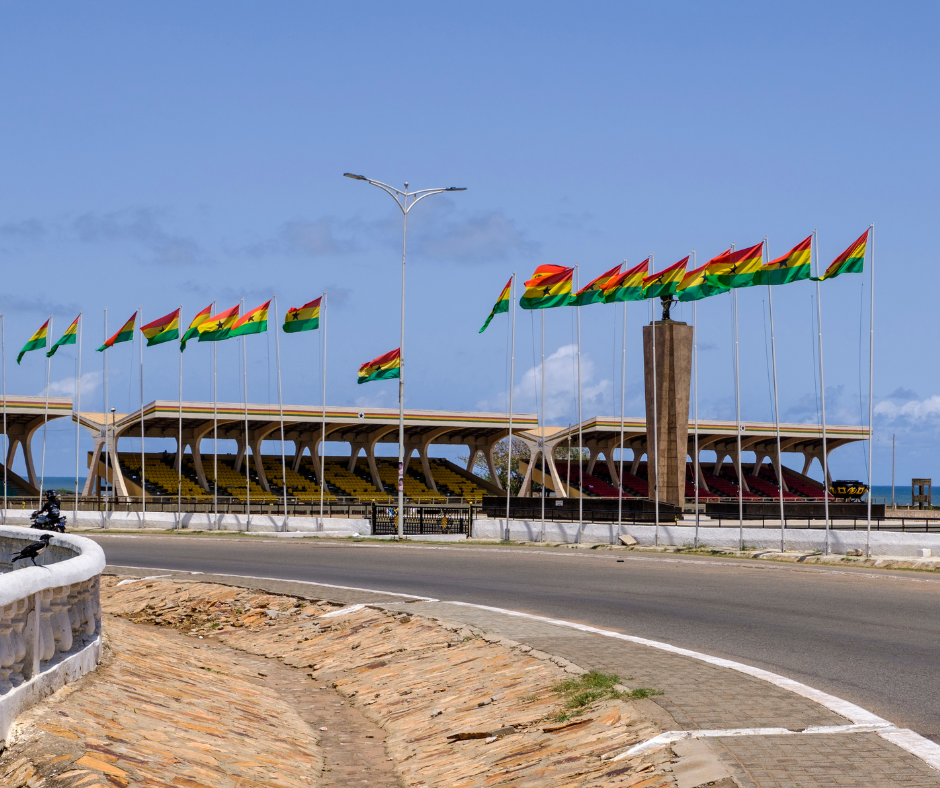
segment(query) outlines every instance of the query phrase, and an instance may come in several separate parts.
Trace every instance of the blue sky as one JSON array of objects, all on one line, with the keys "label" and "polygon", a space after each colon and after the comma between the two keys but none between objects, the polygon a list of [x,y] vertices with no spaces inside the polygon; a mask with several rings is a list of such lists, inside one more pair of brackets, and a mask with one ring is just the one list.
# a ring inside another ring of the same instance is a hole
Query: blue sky
[{"label": "blue sky", "polygon": [[[482,337],[476,332],[513,269],[523,277],[540,263],[580,264],[583,282],[625,259],[637,263],[652,251],[663,268],[697,248],[700,263],[733,243],[750,246],[768,235],[772,254],[779,255],[817,228],[825,266],[872,222],[876,222],[876,482],[890,478],[890,434],[898,434],[898,477],[940,476],[934,448],[940,425],[940,381],[932,360],[933,309],[909,294],[936,269],[938,151],[937,4],[478,3],[461,6],[435,3],[100,3],[0,3],[0,253],[5,273],[0,299],[7,326],[7,391],[41,394],[46,370],[38,353],[15,367],[13,354],[51,311],[57,336],[81,308],[85,313],[83,409],[100,409],[103,309],[113,332],[138,307],[152,320],[183,304],[185,320],[210,302],[254,306],[277,292],[282,311],[330,291],[328,402],[395,406],[395,384],[355,385],[357,366],[398,345],[401,220],[387,195],[341,176],[351,170],[400,186],[468,186],[467,192],[430,198],[410,219],[406,339],[409,406],[447,409],[506,408],[508,320],[500,317]],[[867,416],[868,276],[845,276],[823,287],[827,405],[830,422],[858,423]],[[774,291],[782,417],[800,422],[817,420],[812,284],[800,283]],[[619,310],[598,306],[582,309],[586,416],[619,411]],[[700,415],[733,416],[729,296],[700,304]],[[764,290],[740,294],[743,417],[770,419]],[[549,420],[564,424],[576,417],[570,368],[574,309],[546,315],[551,370]],[[283,336],[285,401],[320,402],[318,336]],[[145,349],[145,399],[176,398],[178,357],[170,346]],[[139,402],[135,351],[126,344],[111,351],[109,397],[120,411]],[[273,335],[249,339],[250,400],[276,399]],[[534,317],[519,313],[516,382],[520,409],[533,409]],[[647,313],[641,304],[628,311],[627,412],[641,414],[640,327]],[[208,399],[210,354],[204,343],[185,352],[185,398]],[[241,347],[230,341],[219,348],[220,398],[241,401]],[[53,472],[70,473],[75,449],[64,424],[55,426],[48,463]],[[836,477],[865,476],[863,452],[855,447],[832,455]],[[76,354],[62,349],[53,362],[54,391],[70,393]]]}]

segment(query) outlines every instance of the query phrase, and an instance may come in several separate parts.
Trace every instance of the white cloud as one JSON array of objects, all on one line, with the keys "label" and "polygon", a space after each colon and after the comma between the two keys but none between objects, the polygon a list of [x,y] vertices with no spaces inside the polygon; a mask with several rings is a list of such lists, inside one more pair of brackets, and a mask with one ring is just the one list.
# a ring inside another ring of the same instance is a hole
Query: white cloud
[{"label": "white cloud", "polygon": [[485,213],[479,213],[466,218],[433,225],[442,228],[435,232],[420,232],[416,246],[419,254],[434,259],[462,262],[503,260],[511,255],[530,258],[538,252],[539,244],[529,240],[513,221],[498,210]]},{"label": "white cloud", "polygon": [[[577,345],[571,344],[561,347],[545,359],[545,411],[547,420],[556,422],[577,421]],[[581,370],[582,378],[582,414],[585,418],[606,409],[613,383],[606,379],[595,381],[595,365],[589,354],[582,352]],[[528,369],[514,388],[513,411],[535,413],[541,405],[541,363]],[[497,397],[479,402],[478,406],[481,410],[496,411],[504,410],[508,404],[505,390]]]},{"label": "white cloud", "polygon": [[932,422],[940,420],[940,395],[933,395],[922,400],[912,399],[899,404],[891,400],[884,400],[876,405],[874,411],[876,416],[887,422],[906,422],[920,424],[926,422]]},{"label": "white cloud", "polygon": [[[49,397],[70,397],[74,399],[76,390],[74,377],[70,377],[51,382],[49,389]],[[98,389],[101,385],[102,375],[100,371],[82,373],[81,379],[81,391],[83,397],[87,397]],[[38,396],[44,396],[44,392],[39,392]]]}]

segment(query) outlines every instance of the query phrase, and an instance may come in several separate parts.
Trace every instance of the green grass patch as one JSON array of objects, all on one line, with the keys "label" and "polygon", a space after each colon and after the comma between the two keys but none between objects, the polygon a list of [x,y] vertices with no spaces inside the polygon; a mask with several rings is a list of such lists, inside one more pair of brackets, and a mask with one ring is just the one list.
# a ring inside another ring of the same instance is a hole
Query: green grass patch
[{"label": "green grass patch", "polygon": [[611,699],[642,699],[663,693],[653,688],[637,688],[626,692],[616,688],[622,680],[615,674],[607,674],[597,671],[591,671],[575,679],[568,679],[557,684],[551,688],[564,698],[564,710],[555,716],[556,721],[563,722],[585,710],[589,706],[597,701]]}]

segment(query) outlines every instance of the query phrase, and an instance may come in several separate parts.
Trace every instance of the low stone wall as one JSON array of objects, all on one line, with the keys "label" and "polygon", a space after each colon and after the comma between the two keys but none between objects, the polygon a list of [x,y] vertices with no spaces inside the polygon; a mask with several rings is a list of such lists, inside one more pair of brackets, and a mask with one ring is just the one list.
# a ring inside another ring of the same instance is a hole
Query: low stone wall
[{"label": "low stone wall", "polygon": [[[312,517],[290,516],[285,520],[283,515],[252,514],[249,523],[247,515],[223,514],[219,515],[183,512],[182,517],[182,527],[191,530],[210,530],[264,532],[294,531],[301,532],[326,532],[330,535],[366,535],[371,533],[371,522],[366,519],[352,519],[332,517]],[[140,512],[110,512],[78,511],[78,522],[73,522],[75,512],[63,509],[63,513],[68,519],[67,527],[71,530],[98,529],[132,530],[145,528],[167,530],[181,527],[176,513],[154,512],[144,514]],[[6,509],[6,524],[29,526],[30,521],[28,510]]]},{"label": "low stone wall", "polygon": [[31,562],[12,564],[11,557],[40,536],[39,531],[0,525],[0,740],[6,741],[10,726],[20,712],[62,686],[95,668],[100,657],[101,615],[99,596],[100,575],[106,563],[102,549],[92,541],[77,536],[56,534],[34,567]]},{"label": "low stone wall", "polygon": [[[872,530],[871,535],[871,554],[875,556],[921,557],[926,548],[934,556],[940,556],[940,534],[894,532]],[[580,539],[582,543],[617,544],[619,534],[629,534],[642,545],[655,544],[656,526],[627,524],[623,525],[584,523]],[[786,550],[809,552],[824,550],[825,534],[823,528],[805,529],[785,529]],[[739,544],[739,530],[735,527],[715,527],[701,526],[699,530],[699,544],[717,548],[736,549]],[[866,530],[829,530],[830,552],[843,554],[851,550],[866,551]],[[749,528],[745,525],[743,539],[745,546],[755,549],[780,550],[780,531],[775,528]],[[692,544],[695,538],[694,525],[669,525],[659,526],[659,545],[683,547]],[[545,542],[574,543],[578,541],[578,523],[545,522]],[[473,538],[500,540],[505,539],[506,519],[478,519],[473,522]],[[510,541],[540,541],[542,528],[541,521],[524,521],[510,520]]]}]

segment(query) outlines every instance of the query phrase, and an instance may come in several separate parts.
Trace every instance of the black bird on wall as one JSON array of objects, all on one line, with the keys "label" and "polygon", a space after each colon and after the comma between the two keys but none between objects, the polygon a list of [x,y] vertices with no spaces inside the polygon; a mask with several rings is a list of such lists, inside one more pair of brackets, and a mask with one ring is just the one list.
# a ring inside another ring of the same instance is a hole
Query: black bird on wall
[{"label": "black bird on wall", "polygon": [[43,552],[48,545],[49,540],[52,538],[52,534],[43,534],[39,540],[30,544],[25,547],[16,555],[11,559],[11,563],[24,559],[30,559],[35,566],[36,564],[35,558]]}]

